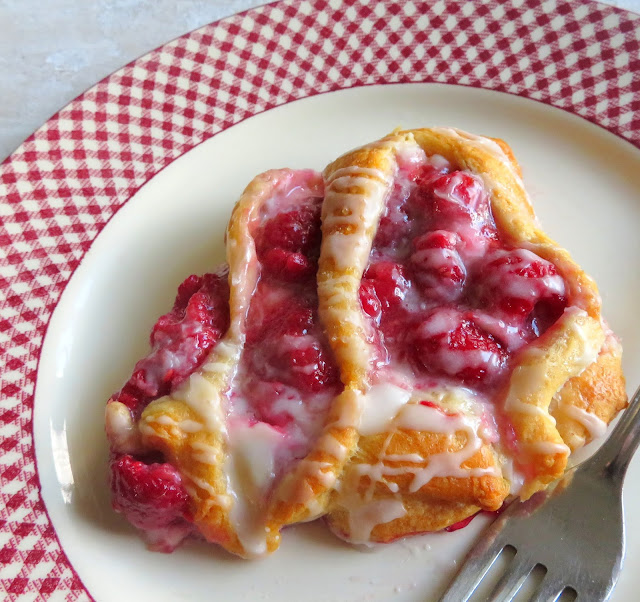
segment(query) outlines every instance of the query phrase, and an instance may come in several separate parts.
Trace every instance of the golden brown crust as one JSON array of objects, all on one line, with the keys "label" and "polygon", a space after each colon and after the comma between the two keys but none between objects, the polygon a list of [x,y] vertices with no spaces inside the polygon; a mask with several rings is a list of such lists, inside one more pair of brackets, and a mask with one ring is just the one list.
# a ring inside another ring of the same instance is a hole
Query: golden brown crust
[{"label": "golden brown crust", "polygon": [[[394,170],[396,144],[401,145],[410,138],[399,135],[388,138],[389,144],[373,144],[369,147],[352,151],[337,159],[324,170],[328,193],[339,202],[323,204],[323,247],[326,251],[321,252],[317,276],[319,301],[319,313],[338,363],[345,387],[362,390],[363,383],[367,382],[371,359],[369,346],[360,344],[367,338],[366,327],[358,298],[361,276],[367,264],[372,242],[388,191],[389,179]],[[357,241],[355,246],[339,247],[328,252],[327,240],[344,242],[350,239]]]},{"label": "golden brown crust", "polygon": [[[405,497],[403,503],[406,511],[404,515],[391,521],[374,526],[367,541],[375,543],[388,543],[404,537],[416,534],[440,531],[473,515],[480,511],[479,507],[469,504],[432,499]],[[337,507],[327,516],[327,521],[331,529],[339,536],[348,540],[352,540],[349,512],[345,508]]]},{"label": "golden brown crust", "polygon": [[[268,513],[268,528],[273,531],[293,523],[306,521],[319,516],[326,512],[336,480],[344,472],[344,467],[356,449],[358,434],[353,425],[357,409],[353,407],[353,399],[348,391],[335,398],[323,431],[307,456],[296,464],[293,470],[279,484]],[[353,414],[353,420],[348,419]]]},{"label": "golden brown crust", "polygon": [[[596,437],[601,435],[603,430],[619,412],[628,406],[624,378],[621,365],[621,345],[611,337],[605,344],[597,359],[579,376],[569,380],[553,399],[550,408],[550,413],[556,421],[556,427],[565,443],[574,451]],[[583,412],[596,418],[596,420],[584,416]],[[574,412],[570,408],[576,408],[579,412]]]},{"label": "golden brown crust", "polygon": [[[374,496],[385,496],[392,490],[403,495],[408,494],[420,499],[444,500],[472,504],[486,510],[497,510],[508,493],[508,483],[501,477],[490,473],[479,476],[464,477],[446,476],[435,476],[414,492],[412,488],[413,478],[412,469],[427,467],[430,458],[439,454],[454,454],[464,449],[469,443],[468,433],[459,430],[452,436],[432,432],[401,429],[390,434],[384,433],[363,437],[360,442],[358,451],[352,458],[344,478],[351,486],[355,484],[359,494],[373,487]],[[487,469],[491,471],[496,467],[496,461],[490,445],[484,444],[461,464],[461,468],[472,471],[476,469]],[[374,466],[382,460],[384,466],[393,469],[404,468],[409,470],[396,474],[383,475],[382,479],[373,482],[366,472],[358,478],[358,469],[364,466]],[[421,456],[425,461],[390,460],[386,456],[407,457],[414,454]],[[350,479],[349,470],[355,473],[356,479]]]}]

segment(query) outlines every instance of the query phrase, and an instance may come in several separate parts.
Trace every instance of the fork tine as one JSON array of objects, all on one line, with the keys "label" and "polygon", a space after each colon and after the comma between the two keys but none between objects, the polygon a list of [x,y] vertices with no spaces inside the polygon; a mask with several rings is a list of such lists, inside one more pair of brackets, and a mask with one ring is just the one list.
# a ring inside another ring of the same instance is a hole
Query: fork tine
[{"label": "fork tine", "polygon": [[565,586],[552,577],[551,578],[548,572],[543,579],[534,595],[529,602],[556,602],[565,588]]},{"label": "fork tine", "polygon": [[477,546],[473,548],[456,577],[440,599],[439,602],[467,602],[474,592],[477,586],[493,565],[502,551],[505,544],[499,543],[497,546],[495,542],[492,546]]},{"label": "fork tine", "polygon": [[511,561],[505,572],[500,579],[492,591],[488,599],[491,602],[506,602],[512,599],[519,590],[533,569],[533,563],[522,554],[516,551],[516,555]]}]

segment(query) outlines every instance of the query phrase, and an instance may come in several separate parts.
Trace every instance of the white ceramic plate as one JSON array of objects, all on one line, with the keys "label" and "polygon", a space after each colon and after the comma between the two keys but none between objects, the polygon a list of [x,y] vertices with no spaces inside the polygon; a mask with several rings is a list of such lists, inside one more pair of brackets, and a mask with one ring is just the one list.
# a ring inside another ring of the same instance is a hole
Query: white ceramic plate
[{"label": "white ceramic plate", "polygon": [[[640,238],[637,230],[640,223],[640,151],[627,142],[582,119],[540,103],[497,92],[449,85],[407,84],[349,89],[300,100],[252,117],[214,137],[180,157],[143,186],[104,228],[75,272],[55,310],[42,351],[36,387],[34,437],[43,498],[63,549],[89,592],[100,601],[249,600],[299,601],[372,600],[425,601],[436,597],[486,521],[477,518],[469,527],[455,533],[426,535],[363,552],[337,541],[320,522],[286,530],[280,550],[266,560],[250,562],[234,559],[212,546],[191,542],[169,556],[147,552],[133,529],[112,512],[105,473],[107,447],[103,432],[103,405],[128,375],[136,359],[145,352],[148,333],[157,316],[170,308],[177,285],[186,275],[210,270],[223,260],[223,230],[234,202],[253,175],[272,167],[322,167],[344,150],[377,138],[396,127],[447,125],[506,139],[523,167],[525,181],[543,225],[599,283],[607,319],[624,340],[626,375],[631,386],[640,382],[640,324],[636,310],[640,293]],[[640,579],[640,517],[632,510],[640,504],[640,457],[631,466],[625,489],[629,554],[613,600],[625,602],[636,600]]]}]

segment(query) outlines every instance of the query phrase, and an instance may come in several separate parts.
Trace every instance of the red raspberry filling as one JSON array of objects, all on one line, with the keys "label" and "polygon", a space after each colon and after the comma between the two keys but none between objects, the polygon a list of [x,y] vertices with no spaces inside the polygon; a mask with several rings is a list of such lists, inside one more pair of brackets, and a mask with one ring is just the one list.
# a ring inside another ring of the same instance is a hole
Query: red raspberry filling
[{"label": "red raspberry filling", "polygon": [[373,244],[369,266],[364,272],[360,290],[360,300],[364,312],[381,332],[380,343],[385,349],[379,357],[389,357],[391,362],[409,363],[418,379],[437,379],[453,385],[471,385],[484,392],[501,385],[508,376],[510,356],[519,348],[539,336],[557,320],[567,305],[564,281],[553,264],[527,249],[510,247],[500,240],[491,212],[488,192],[479,177],[463,171],[455,171],[441,158],[432,157],[418,168],[402,163]]},{"label": "red raspberry filling", "polygon": [[463,262],[458,249],[462,242],[460,236],[454,233],[443,230],[435,230],[414,238],[412,244],[413,252],[410,258],[410,262],[416,282],[425,296],[444,302],[454,301],[461,297],[466,279],[466,268]]},{"label": "red raspberry filling", "polygon": [[250,373],[262,381],[282,384],[297,388],[304,394],[320,392],[329,386],[335,385],[338,381],[338,372],[318,324],[317,306],[312,299],[290,297],[266,283],[262,283],[253,302],[256,306],[261,305],[262,311],[250,312],[247,340],[246,355]]},{"label": "red raspberry filling", "polygon": [[[130,409],[134,418],[138,417],[149,402],[168,393],[182,382],[202,363],[229,326],[228,287],[226,272],[189,277],[180,285],[172,310],[158,319],[151,332],[150,341],[152,352],[136,364],[132,376],[122,389],[111,398],[110,402],[119,401]],[[128,455],[115,455],[110,464],[110,478],[113,508],[124,514],[130,523],[146,532],[150,547],[160,551],[170,551],[188,535],[192,527],[185,521],[188,498],[176,469],[169,463],[148,463]]]},{"label": "red raspberry filling", "polygon": [[163,530],[182,531],[182,539],[191,529],[184,519],[188,518],[188,496],[182,484],[181,477],[175,468],[167,463],[154,463],[148,464],[126,455],[111,460],[110,475],[113,508],[123,514],[137,528],[157,533]]},{"label": "red raspberry filling", "polygon": [[110,400],[120,402],[129,407],[135,417],[139,416],[150,401],[167,394],[198,368],[229,327],[228,286],[226,271],[219,274],[191,275],[180,285],[172,310],[158,319],[150,335],[151,352],[136,364],[131,378]]},{"label": "red raspberry filling", "polygon": [[464,313],[452,308],[435,309],[419,325],[413,336],[413,348],[416,363],[423,369],[435,374],[450,376],[466,384],[488,382],[498,376],[504,367],[508,355],[493,336],[480,328],[474,321],[471,312]]},{"label": "red raspberry filling", "polygon": [[269,278],[284,282],[296,283],[301,280],[310,280],[315,276],[321,239],[320,218],[322,198],[310,197],[305,204],[285,212],[279,213],[264,223],[255,236],[257,253],[265,274]]},{"label": "red raspberry filling", "polygon": [[[262,276],[252,300],[247,323],[247,339],[237,378],[231,392],[231,413],[244,420],[265,422],[283,434],[284,442],[276,472],[280,473],[292,460],[305,456],[324,420],[329,404],[340,388],[339,373],[327,341],[318,320],[317,309],[318,305],[315,277],[321,241],[320,220],[321,200],[310,194],[305,198],[301,198],[295,207],[264,220],[254,234]],[[311,274],[300,272],[289,263],[299,256],[303,258]],[[272,261],[276,253],[286,258],[285,264],[277,264]]]}]

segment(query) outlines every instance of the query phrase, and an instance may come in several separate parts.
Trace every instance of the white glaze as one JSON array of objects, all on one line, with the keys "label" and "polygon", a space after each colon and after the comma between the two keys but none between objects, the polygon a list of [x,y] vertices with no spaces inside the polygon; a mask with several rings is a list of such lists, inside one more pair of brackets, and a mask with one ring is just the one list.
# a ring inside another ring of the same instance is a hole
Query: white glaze
[{"label": "white glaze", "polygon": [[[395,418],[385,425],[380,425],[380,432],[390,432],[387,440],[375,464],[359,464],[353,469],[356,474],[370,477],[372,484],[367,495],[371,495],[376,482],[388,483],[384,477],[412,473],[413,477],[410,487],[411,492],[417,491],[428,483],[433,477],[457,477],[461,478],[491,474],[497,474],[493,467],[478,469],[463,468],[462,464],[474,455],[481,447],[483,443],[478,434],[480,420],[478,416],[461,414],[448,415],[436,408],[413,402],[402,405]],[[437,433],[451,437],[463,432],[467,440],[461,449],[455,452],[446,452],[432,455],[426,458],[416,454],[399,455],[386,453],[386,448],[394,433],[400,429]],[[389,466],[387,462],[408,461],[417,466]]]},{"label": "white glaze", "polygon": [[193,433],[201,431],[203,427],[199,422],[187,419],[186,420],[176,421],[169,415],[162,415],[155,418],[154,422],[157,424],[174,427],[179,429],[187,433]]},{"label": "white glaze", "polygon": [[592,439],[599,438],[605,434],[608,427],[607,423],[594,414],[582,408],[567,404],[559,404],[557,409],[568,417],[574,420],[580,424],[585,428]]},{"label": "white glaze", "polygon": [[380,383],[372,386],[367,393],[363,402],[363,411],[359,427],[359,431],[361,435],[371,435],[386,431],[385,430],[395,417],[399,409],[408,402],[411,396],[411,392],[390,383]]},{"label": "white glaze", "polygon": [[524,475],[516,468],[513,457],[502,454],[499,457],[503,477],[509,481],[510,487],[510,495],[518,495],[523,487],[525,479]]},{"label": "white glaze", "polygon": [[[565,293],[565,284],[563,278],[558,274],[547,275],[540,278],[531,278],[518,274],[518,270],[535,263],[545,265],[551,264],[530,250],[523,248],[515,249],[499,249],[491,253],[487,258],[487,262],[497,262],[484,276],[484,285],[499,290],[501,295],[522,299],[537,299],[542,293],[547,294],[552,293],[562,297]],[[511,262],[515,259],[517,263],[500,262],[508,258]]]},{"label": "white glaze", "polygon": [[332,435],[327,435],[324,439],[322,449],[336,460],[336,461],[341,462],[345,460],[348,453],[348,449],[342,444]]},{"label": "white glaze", "polygon": [[216,452],[212,446],[205,442],[199,441],[190,441],[190,447],[192,451],[192,456],[195,460],[204,464],[215,465],[219,462],[220,454]]},{"label": "white glaze", "polygon": [[135,453],[141,449],[140,433],[132,418],[130,410],[122,403],[115,401],[110,401],[105,408],[105,427],[110,446],[113,451],[124,454],[131,454]]},{"label": "white glaze", "polygon": [[590,365],[595,362],[606,339],[603,332],[602,338],[588,337],[585,331],[579,320],[588,316],[584,310],[579,310],[573,313],[574,319],[569,322],[570,331],[580,341],[581,351],[573,360],[577,371],[576,376],[582,373]]},{"label": "white glaze", "polygon": [[230,518],[246,554],[250,556],[260,556],[266,553],[267,539],[264,516],[265,508],[261,501],[275,474],[275,458],[279,445],[283,439],[282,434],[265,423],[258,423],[253,426],[240,423],[229,429],[229,446],[225,461],[224,470],[228,482],[227,489],[234,501],[230,514]]},{"label": "white glaze", "polygon": [[547,377],[547,372],[546,365],[542,362],[534,362],[518,365],[513,371],[510,379],[509,388],[505,401],[505,409],[533,416],[547,416],[553,420],[545,408],[540,407],[534,403],[528,403],[526,400],[534,398],[537,392],[543,387]]},{"label": "white glaze", "polygon": [[356,544],[370,545],[370,538],[372,530],[378,525],[385,524],[402,517],[406,514],[406,510],[401,500],[392,498],[390,499],[373,500],[364,503],[360,500],[354,500],[353,506],[348,508],[349,524],[349,541]]},{"label": "white glaze", "polygon": [[186,386],[182,386],[172,393],[172,398],[178,400],[182,401],[202,418],[207,429],[212,432],[225,432],[226,428],[224,414],[222,410],[220,392],[218,387],[208,379],[204,370],[201,372],[196,372],[191,375],[187,381]]},{"label": "white glaze", "polygon": [[526,443],[527,450],[533,453],[547,455],[566,454],[570,454],[570,449],[566,444],[557,442],[547,441],[535,441]]}]

